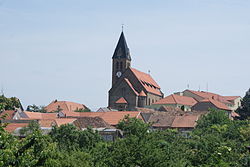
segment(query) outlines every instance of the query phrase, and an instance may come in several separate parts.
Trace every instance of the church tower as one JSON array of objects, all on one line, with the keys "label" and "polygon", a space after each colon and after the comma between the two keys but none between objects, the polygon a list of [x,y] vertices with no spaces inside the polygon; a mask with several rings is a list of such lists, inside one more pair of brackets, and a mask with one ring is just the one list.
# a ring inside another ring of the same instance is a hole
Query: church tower
[{"label": "church tower", "polygon": [[113,60],[112,65],[112,86],[114,85],[124,72],[126,69],[130,67],[131,63],[131,58],[128,46],[127,45],[123,31],[120,36],[119,40],[115,49],[112,59]]}]

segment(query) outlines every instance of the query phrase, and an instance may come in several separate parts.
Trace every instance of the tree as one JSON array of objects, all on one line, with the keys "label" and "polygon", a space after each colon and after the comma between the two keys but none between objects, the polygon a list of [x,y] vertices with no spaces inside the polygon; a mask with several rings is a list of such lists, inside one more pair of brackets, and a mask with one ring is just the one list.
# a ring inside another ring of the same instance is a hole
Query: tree
[{"label": "tree", "polygon": [[21,131],[19,131],[21,135],[23,135],[28,136],[26,135],[31,134],[37,131],[40,131],[40,129],[41,131],[40,126],[37,121],[34,120],[30,122],[27,127],[23,127],[23,128],[19,130]]},{"label": "tree", "polygon": [[[7,125],[7,123],[2,123],[2,120],[6,120],[5,119],[7,116],[7,114],[3,114],[5,115],[1,115],[0,118],[0,131],[4,131],[4,129]],[[4,105],[2,104],[0,104],[0,115],[1,113],[4,109]]]},{"label": "tree", "polygon": [[200,129],[205,128],[210,128],[211,126],[216,124],[221,125],[225,124],[230,122],[230,120],[226,111],[222,110],[219,110],[211,109],[209,113],[207,115],[203,115],[201,119],[198,120],[196,128]]},{"label": "tree", "polygon": [[16,97],[7,98],[3,95],[1,95],[0,98],[0,103],[4,108],[4,110],[14,110],[15,108],[19,108],[21,107],[20,102]]},{"label": "tree", "polygon": [[34,104],[33,105],[29,105],[27,108],[27,111],[33,112],[37,112],[46,113],[47,112],[45,106],[38,106]]},{"label": "tree", "polygon": [[243,98],[241,104],[242,102],[242,106],[237,109],[236,112],[240,114],[240,118],[243,120],[248,118],[249,116],[250,118],[250,88],[246,93],[246,94]]},{"label": "tree", "polygon": [[149,129],[149,127],[150,125],[145,123],[141,120],[136,118],[130,118],[129,115],[126,115],[123,120],[118,123],[117,128],[122,130],[124,133],[124,135],[134,135],[139,137],[145,135]]},{"label": "tree", "polygon": [[77,109],[73,112],[91,112],[91,110],[87,108],[84,109],[80,108],[82,109]]},{"label": "tree", "polygon": [[79,130],[74,126],[70,124],[66,124],[68,125],[63,125],[59,127],[53,127],[52,132],[51,130],[50,136],[52,137],[53,141],[57,142],[60,149],[70,151],[68,150],[86,149],[84,150],[92,149],[98,142],[102,141],[102,139],[98,133],[89,128],[88,129],[83,131],[81,130]]}]

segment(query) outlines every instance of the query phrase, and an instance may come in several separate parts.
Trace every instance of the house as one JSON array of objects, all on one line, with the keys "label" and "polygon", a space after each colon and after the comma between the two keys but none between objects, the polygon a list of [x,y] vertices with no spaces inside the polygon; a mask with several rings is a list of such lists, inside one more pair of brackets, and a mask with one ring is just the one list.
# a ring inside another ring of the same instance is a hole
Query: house
[{"label": "house", "polygon": [[199,102],[205,99],[211,99],[217,101],[221,103],[224,103],[230,110],[235,111],[240,105],[241,107],[241,97],[239,96],[222,96],[214,93],[202,91],[198,91],[190,90],[187,89],[182,92],[175,93],[184,96],[191,97],[193,98]]},{"label": "house", "polygon": [[58,118],[58,113],[46,113],[34,112],[24,111],[22,112],[17,112],[14,117],[16,120],[23,119],[23,120],[26,119],[32,119],[36,120],[35,119],[39,120],[44,119],[54,119]]},{"label": "house", "polygon": [[208,98],[209,99],[204,99],[195,104],[192,108],[192,110],[203,111],[207,111],[211,108],[212,109],[223,110],[227,111],[231,111],[231,110],[226,104],[216,100]]},{"label": "house", "polygon": [[116,126],[119,122],[120,121],[126,116],[132,117],[140,119],[142,119],[141,115],[139,114],[142,112],[138,111],[118,111],[120,112],[114,111],[111,111],[107,112],[71,112],[67,113],[59,112],[59,115],[62,119],[62,117],[67,118],[72,118],[89,117],[99,117],[101,118],[110,125],[112,126]]},{"label": "house", "polygon": [[172,123],[171,128],[176,128],[180,131],[183,132],[187,132],[193,130],[197,124],[197,122],[201,115],[186,115],[182,116],[176,116]]},{"label": "house", "polygon": [[163,94],[160,87],[157,83],[151,76],[150,74],[147,74],[136,69],[131,67],[131,57],[130,52],[125,39],[124,33],[122,32],[112,58],[113,61],[112,66],[112,86],[109,92],[109,103],[108,107],[114,109],[121,110],[119,111],[126,110],[133,110],[137,107],[144,107],[150,105],[155,102],[163,98]]},{"label": "house", "polygon": [[66,113],[69,112],[73,112],[77,110],[85,110],[89,109],[83,104],[75,103],[76,102],[65,101],[61,101],[56,100],[52,101],[49,105],[48,104],[45,108],[47,112],[57,112],[62,111]]},{"label": "house", "polygon": [[80,117],[76,119],[73,123],[75,126],[82,130],[84,130],[88,128],[92,128],[97,130],[98,129],[102,129],[111,128],[111,125],[110,125],[106,122],[100,117]]},{"label": "house", "polygon": [[2,118],[1,117],[5,116],[4,117],[5,120],[9,120],[13,119],[14,116],[17,111],[15,110],[5,110],[1,112],[0,113],[0,121]]},{"label": "house", "polygon": [[95,112],[104,112],[115,111],[119,111],[117,110],[106,107],[102,107],[100,108]]},{"label": "house", "polygon": [[164,112],[171,112],[175,111],[179,112],[183,111],[181,108],[177,107],[175,107],[163,105],[164,106],[162,106],[157,110]]},{"label": "house", "polygon": [[[176,117],[168,114],[169,113],[161,112],[155,112],[151,114],[148,119],[147,122],[148,123],[152,124],[151,127],[153,129],[164,130],[170,128],[171,128],[171,126],[175,118]],[[145,114],[142,114],[144,119],[145,119]]]},{"label": "house", "polygon": [[160,130],[171,129],[178,129],[178,131],[185,132],[193,130],[197,124],[198,119],[203,115],[207,113],[208,112],[187,112],[183,111],[179,112],[178,111],[176,112],[161,112],[145,113],[141,113],[142,117],[144,120],[146,122],[151,124],[151,128],[154,129]]},{"label": "house", "polygon": [[182,110],[186,111],[190,111],[192,106],[196,104],[197,102],[194,98],[185,96],[175,95],[177,94],[173,94],[171,95],[170,95],[152,104],[152,105],[149,107],[158,109],[162,106],[169,106],[182,109]]}]

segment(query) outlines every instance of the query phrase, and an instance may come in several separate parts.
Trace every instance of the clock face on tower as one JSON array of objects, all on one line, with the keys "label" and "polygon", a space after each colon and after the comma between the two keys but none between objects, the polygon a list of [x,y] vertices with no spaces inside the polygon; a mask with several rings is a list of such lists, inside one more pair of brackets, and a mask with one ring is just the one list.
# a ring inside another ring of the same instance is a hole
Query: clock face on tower
[{"label": "clock face on tower", "polygon": [[117,77],[120,78],[122,74],[119,70],[116,74]]}]

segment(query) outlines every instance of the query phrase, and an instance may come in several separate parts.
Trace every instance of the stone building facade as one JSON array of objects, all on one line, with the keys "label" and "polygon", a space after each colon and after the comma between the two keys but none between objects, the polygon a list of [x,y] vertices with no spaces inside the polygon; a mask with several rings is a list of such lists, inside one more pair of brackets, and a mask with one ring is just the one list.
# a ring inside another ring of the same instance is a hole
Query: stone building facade
[{"label": "stone building facade", "polygon": [[130,52],[125,39],[123,31],[120,36],[119,40],[112,58],[113,63],[112,64],[112,86],[109,92],[109,107],[114,109],[121,110],[133,110],[137,107],[144,107],[153,103],[163,98],[163,94],[160,87],[150,75],[131,67],[131,59]]}]

